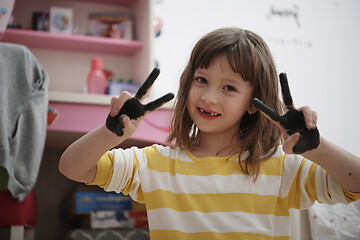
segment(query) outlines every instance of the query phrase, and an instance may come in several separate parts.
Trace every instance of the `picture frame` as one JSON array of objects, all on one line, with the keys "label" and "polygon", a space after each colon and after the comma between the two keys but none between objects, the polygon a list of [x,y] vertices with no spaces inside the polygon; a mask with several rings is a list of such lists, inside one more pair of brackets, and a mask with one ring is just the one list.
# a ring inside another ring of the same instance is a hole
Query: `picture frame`
[{"label": "picture frame", "polygon": [[50,8],[50,22],[49,31],[52,33],[68,34],[72,34],[73,24],[73,10],[72,8],[58,7],[54,6]]}]

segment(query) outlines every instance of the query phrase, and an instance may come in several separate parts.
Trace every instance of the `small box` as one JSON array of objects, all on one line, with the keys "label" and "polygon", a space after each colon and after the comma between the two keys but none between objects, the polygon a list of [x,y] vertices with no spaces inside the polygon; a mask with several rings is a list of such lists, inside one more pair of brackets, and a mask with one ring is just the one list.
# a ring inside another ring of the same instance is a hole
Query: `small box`
[{"label": "small box", "polygon": [[120,193],[110,192],[95,192],[77,191],[68,198],[63,201],[60,205],[60,219],[65,219],[70,217],[74,215],[89,214],[92,212],[103,211],[112,211],[119,212],[128,211],[132,209],[132,205],[130,196],[126,196]]},{"label": "small box", "polygon": [[32,27],[33,30],[44,31],[49,31],[49,11],[45,10],[41,10],[43,11],[39,11],[33,12]]},{"label": "small box", "polygon": [[75,192],[74,200],[75,206],[75,213],[89,213],[93,211],[98,211],[107,210],[118,211],[131,210],[131,198],[120,193],[110,192]]},{"label": "small box", "polygon": [[131,83],[119,82],[110,82],[108,86],[109,92],[108,90],[109,95],[119,95],[122,91],[126,91],[132,94],[135,94],[140,87],[140,84]]},{"label": "small box", "polygon": [[71,8],[57,7],[51,7],[50,10],[50,26],[49,28],[50,32],[55,33],[68,34],[72,34],[73,24],[73,9]]},{"label": "small box", "polygon": [[95,229],[116,228],[143,228],[148,227],[148,222],[147,215],[146,211],[125,211],[121,212],[113,211],[97,211],[95,212],[91,212],[91,219],[90,224],[91,228]]}]

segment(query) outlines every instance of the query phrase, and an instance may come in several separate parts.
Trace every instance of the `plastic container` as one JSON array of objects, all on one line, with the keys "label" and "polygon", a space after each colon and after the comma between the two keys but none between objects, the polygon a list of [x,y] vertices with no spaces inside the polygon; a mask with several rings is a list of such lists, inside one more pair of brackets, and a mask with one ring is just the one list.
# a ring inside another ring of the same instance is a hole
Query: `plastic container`
[{"label": "plastic container", "polygon": [[7,0],[5,1],[0,1],[0,40],[2,39],[3,35],[4,35],[8,24],[11,17],[13,8],[14,6],[15,0]]},{"label": "plastic container", "polygon": [[87,87],[87,93],[94,94],[105,94],[106,89],[107,85],[107,80],[106,75],[103,69],[103,63],[101,58],[93,58],[91,62],[91,69],[87,77],[86,85]]}]

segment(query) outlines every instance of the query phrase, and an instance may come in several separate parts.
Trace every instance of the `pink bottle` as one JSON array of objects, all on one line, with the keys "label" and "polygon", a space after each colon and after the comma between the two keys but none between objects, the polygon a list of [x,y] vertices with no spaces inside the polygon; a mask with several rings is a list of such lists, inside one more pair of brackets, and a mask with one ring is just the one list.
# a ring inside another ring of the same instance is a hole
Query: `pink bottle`
[{"label": "pink bottle", "polygon": [[105,94],[105,92],[107,85],[107,79],[104,71],[103,70],[103,62],[101,58],[93,58],[91,61],[91,69],[87,77],[87,81],[86,83],[87,87],[87,91],[88,93],[99,94]]}]

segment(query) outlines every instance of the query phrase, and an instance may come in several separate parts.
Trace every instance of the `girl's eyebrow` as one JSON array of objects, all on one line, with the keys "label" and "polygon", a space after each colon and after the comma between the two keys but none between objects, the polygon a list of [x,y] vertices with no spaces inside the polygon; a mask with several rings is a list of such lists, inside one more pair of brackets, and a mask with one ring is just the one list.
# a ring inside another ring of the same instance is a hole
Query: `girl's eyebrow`
[{"label": "girl's eyebrow", "polygon": [[242,79],[237,79],[227,78],[223,80],[230,82],[234,84],[238,84],[242,85],[243,81]]}]

